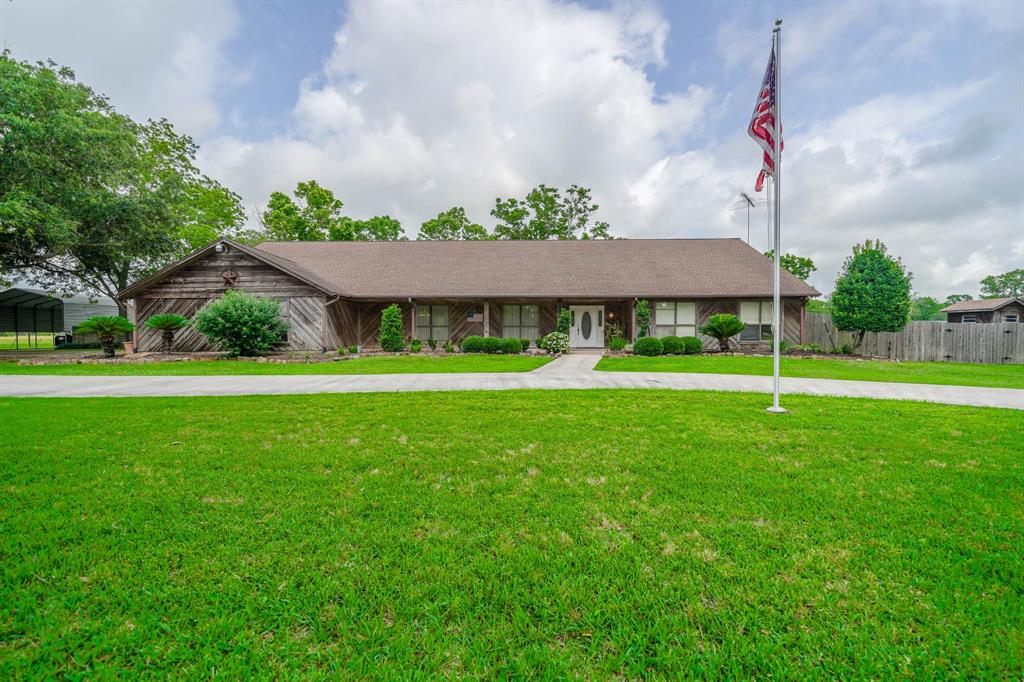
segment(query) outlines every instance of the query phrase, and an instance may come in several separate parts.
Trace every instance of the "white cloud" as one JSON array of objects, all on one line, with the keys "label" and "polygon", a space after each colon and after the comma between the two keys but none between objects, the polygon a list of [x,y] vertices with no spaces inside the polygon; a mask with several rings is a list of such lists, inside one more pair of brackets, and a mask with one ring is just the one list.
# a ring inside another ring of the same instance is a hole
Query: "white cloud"
[{"label": "white cloud", "polygon": [[220,124],[222,117],[214,97],[221,86],[235,84],[246,76],[229,68],[224,55],[224,45],[236,35],[239,21],[233,5],[209,2],[69,2],[0,2],[0,44],[12,51],[14,58],[30,61],[52,59],[74,69],[79,80],[109,96],[119,110],[137,119],[166,117],[180,130],[197,137],[212,131]]}]

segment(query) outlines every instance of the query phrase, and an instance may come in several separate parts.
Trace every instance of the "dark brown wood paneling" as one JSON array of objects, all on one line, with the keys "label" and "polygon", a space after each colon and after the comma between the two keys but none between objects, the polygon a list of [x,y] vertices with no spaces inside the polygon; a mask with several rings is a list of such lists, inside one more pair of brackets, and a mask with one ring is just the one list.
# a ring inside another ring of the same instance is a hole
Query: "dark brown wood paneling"
[{"label": "dark brown wood paneling", "polygon": [[143,292],[146,298],[217,298],[230,288],[221,273],[231,269],[238,275],[237,284],[233,287],[247,292],[271,296],[280,299],[298,296],[309,297],[319,296],[323,293],[291,276],[248,255],[235,251],[222,254],[213,253],[209,257],[173,273],[165,279],[151,286]]},{"label": "dark brown wood paneling", "polygon": [[336,300],[325,308],[326,315],[325,344],[328,350],[333,350],[343,346],[347,347],[353,344],[358,344],[357,331],[357,321],[355,305],[347,301]]},{"label": "dark brown wood paneling", "polygon": [[[482,317],[483,309],[483,304],[479,302],[456,302],[450,304],[450,321],[449,334],[452,342],[456,344],[466,337],[476,335],[483,335],[483,321],[471,322],[467,319],[471,313],[479,313]],[[492,316],[491,321],[492,329],[494,324]]]}]

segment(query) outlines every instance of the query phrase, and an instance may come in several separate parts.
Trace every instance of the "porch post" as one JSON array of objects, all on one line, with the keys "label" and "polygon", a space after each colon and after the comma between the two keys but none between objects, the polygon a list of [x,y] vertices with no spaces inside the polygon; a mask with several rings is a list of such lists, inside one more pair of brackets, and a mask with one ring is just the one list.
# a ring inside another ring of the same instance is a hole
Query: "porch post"
[{"label": "porch post", "polygon": [[635,343],[637,339],[637,328],[636,305],[636,300],[635,298],[630,301],[630,321],[631,331],[630,329],[631,342]]},{"label": "porch post", "polygon": [[489,306],[489,302],[485,300],[483,304],[483,325],[484,337],[490,337],[490,325]]}]

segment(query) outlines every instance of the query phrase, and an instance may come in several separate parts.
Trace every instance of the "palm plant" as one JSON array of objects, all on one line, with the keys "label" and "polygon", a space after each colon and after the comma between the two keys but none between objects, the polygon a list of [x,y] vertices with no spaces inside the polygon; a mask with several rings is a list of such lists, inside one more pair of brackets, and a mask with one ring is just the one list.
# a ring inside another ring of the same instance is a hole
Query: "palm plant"
[{"label": "palm plant", "polygon": [[714,315],[708,318],[707,323],[701,326],[698,330],[702,333],[718,340],[722,351],[729,351],[729,340],[743,330],[746,326],[735,315],[725,313]]},{"label": "palm plant", "polygon": [[145,325],[149,328],[162,331],[162,352],[171,354],[174,335],[175,332],[192,324],[186,317],[177,314],[169,313],[152,315],[146,320]]},{"label": "palm plant", "polygon": [[98,336],[105,355],[110,358],[115,355],[114,345],[116,336],[120,334],[126,334],[132,332],[135,328],[133,324],[123,316],[94,316],[85,320],[76,327],[75,331],[83,333],[94,334]]}]

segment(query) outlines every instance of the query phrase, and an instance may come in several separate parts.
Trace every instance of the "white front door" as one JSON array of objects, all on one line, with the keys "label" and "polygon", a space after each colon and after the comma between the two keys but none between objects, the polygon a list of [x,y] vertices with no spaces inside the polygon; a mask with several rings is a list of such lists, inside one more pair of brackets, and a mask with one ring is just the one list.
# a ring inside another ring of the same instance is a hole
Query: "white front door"
[{"label": "white front door", "polygon": [[604,348],[604,306],[570,306],[570,348]]}]

